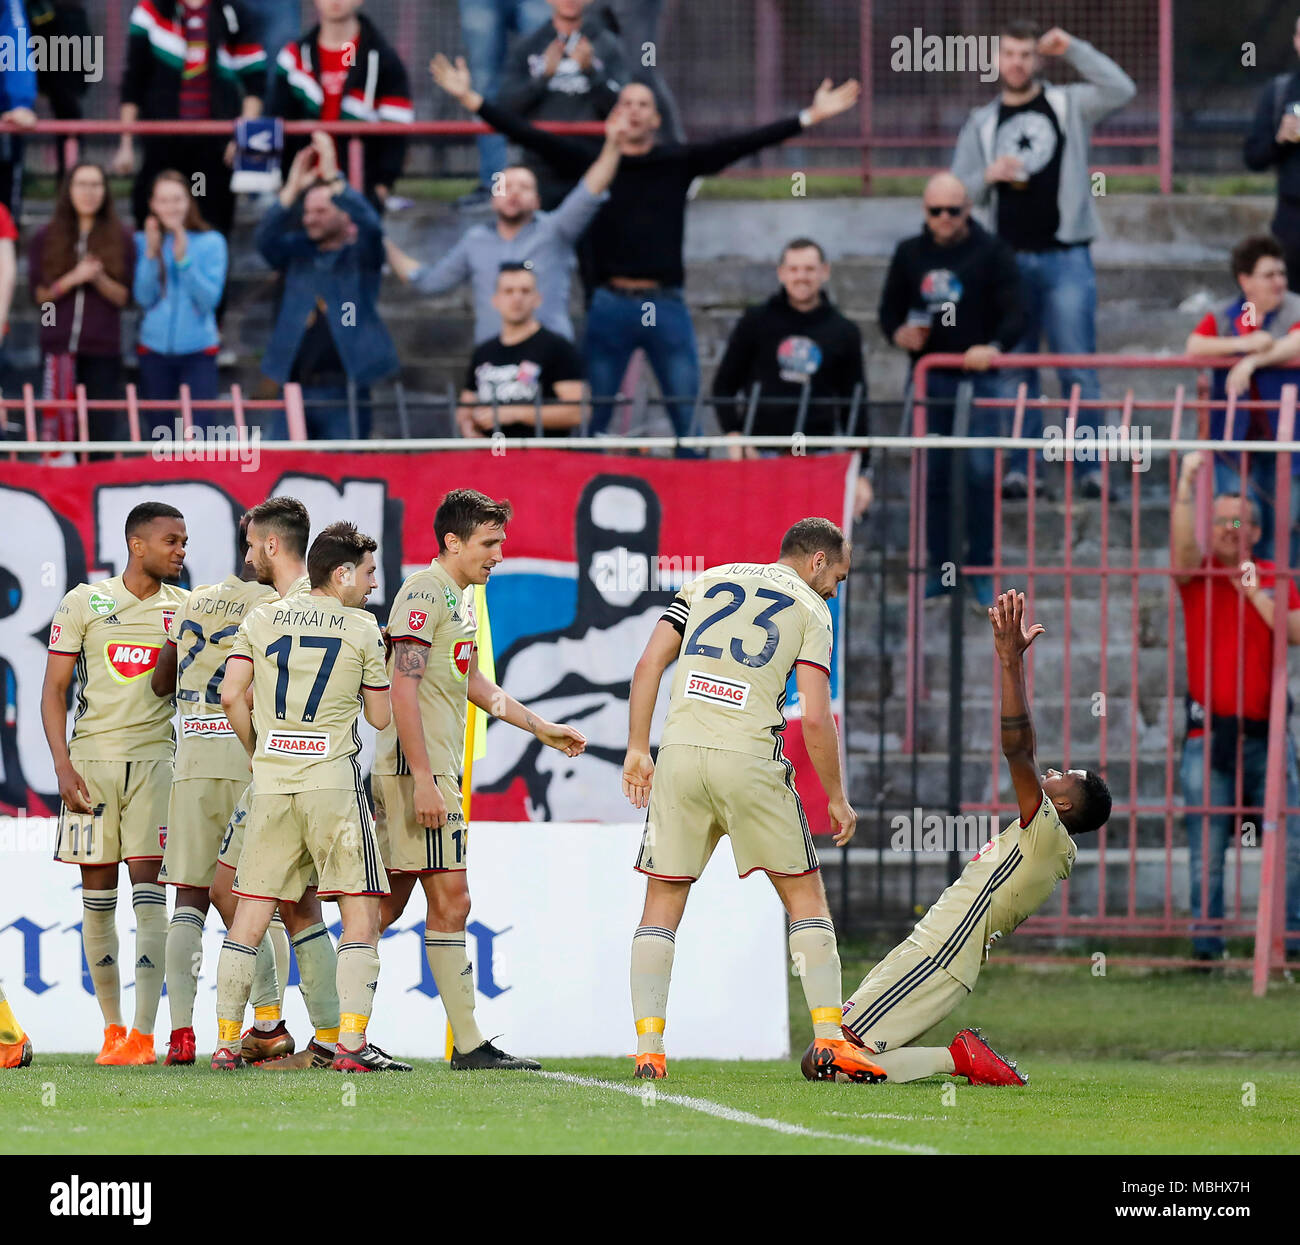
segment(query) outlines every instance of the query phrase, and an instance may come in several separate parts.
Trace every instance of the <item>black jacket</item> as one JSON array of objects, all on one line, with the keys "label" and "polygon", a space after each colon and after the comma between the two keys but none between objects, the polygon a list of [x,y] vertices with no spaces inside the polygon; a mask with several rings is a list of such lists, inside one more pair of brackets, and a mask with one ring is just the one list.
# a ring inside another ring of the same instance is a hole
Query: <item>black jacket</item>
[{"label": "black jacket", "polygon": [[867,435],[862,341],[859,329],[833,305],[823,292],[818,305],[807,313],[792,307],[783,288],[764,303],[747,309],[733,330],[714,377],[713,390],[718,416],[724,432],[743,432],[750,392],[755,381],[762,387],[752,431],[754,435],[791,435],[795,430],[799,401],[806,384],[811,399],[840,398],[844,402],[822,405],[809,404],[803,429],[808,436],[846,434],[850,397],[856,385],[864,385],[855,434]]},{"label": "black jacket", "polygon": [[[178,117],[181,73],[184,55],[184,32],[175,14],[183,7],[183,0],[143,0],[132,9],[120,101],[138,106],[140,120],[174,120]],[[238,0],[210,4],[208,37],[210,52],[211,117],[214,121],[239,117],[244,96],[263,97],[266,74],[266,55],[256,36],[254,24]]]},{"label": "black jacket", "polygon": [[1273,78],[1261,93],[1250,129],[1244,142],[1243,156],[1246,167],[1260,172],[1275,164],[1278,169],[1278,195],[1300,200],[1300,143],[1277,144],[1275,138],[1282,117],[1294,103],[1300,102],[1300,72]]},{"label": "black jacket", "polygon": [[[345,79],[340,121],[408,122],[415,119],[406,70],[400,58],[365,14],[356,14],[360,29],[356,57]],[[266,106],[266,113],[290,121],[317,120],[320,116],[323,96],[320,88],[317,48],[319,24],[277,53],[276,70]],[[364,139],[364,186],[367,197],[374,201],[374,187],[381,184],[391,189],[403,170],[407,139],[397,135]],[[282,161],[285,169],[310,138],[305,135],[286,135]],[[337,140],[340,169],[347,170],[347,140]]]},{"label": "black jacket", "polygon": [[912,310],[930,311],[930,333],[922,352],[912,354],[961,353],[971,346],[995,344],[1008,351],[1020,338],[1024,328],[1024,305],[1016,256],[1007,243],[971,220],[966,239],[946,247],[938,246],[927,227],[922,233],[899,243],[891,260],[879,304],[879,326],[889,342]]}]

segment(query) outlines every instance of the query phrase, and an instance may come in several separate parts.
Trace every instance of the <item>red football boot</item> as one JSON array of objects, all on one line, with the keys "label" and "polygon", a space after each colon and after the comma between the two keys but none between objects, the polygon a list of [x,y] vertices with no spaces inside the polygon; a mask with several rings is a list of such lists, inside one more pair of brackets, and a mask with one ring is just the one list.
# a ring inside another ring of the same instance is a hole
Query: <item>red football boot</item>
[{"label": "red football boot", "polygon": [[1029,1080],[1017,1071],[1015,1062],[1003,1058],[983,1039],[979,1030],[969,1028],[961,1031],[956,1035],[948,1049],[954,1060],[955,1070],[954,1075],[966,1077],[971,1085],[1026,1086]]}]

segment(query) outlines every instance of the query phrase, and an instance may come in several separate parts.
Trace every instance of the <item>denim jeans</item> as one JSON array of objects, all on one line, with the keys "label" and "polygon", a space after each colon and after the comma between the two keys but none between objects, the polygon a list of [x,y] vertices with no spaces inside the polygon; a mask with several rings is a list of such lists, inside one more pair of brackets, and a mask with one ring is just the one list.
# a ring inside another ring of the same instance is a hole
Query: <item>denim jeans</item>
[{"label": "denim jeans", "polygon": [[[990,565],[993,555],[994,472],[996,451],[992,449],[967,449],[965,453],[967,551],[950,549],[949,526],[951,483],[953,451],[927,450],[927,544],[930,576],[936,575],[942,564],[950,560],[971,565]],[[975,398],[1000,398],[1006,394],[1006,380],[995,372],[973,373],[938,371],[929,374],[927,385],[927,433],[950,436],[953,426],[957,388],[964,379],[973,382]],[[969,436],[997,436],[1009,425],[1006,411],[971,406]]]},{"label": "denim jeans", "polygon": [[[347,402],[348,393],[346,385],[320,385],[302,384],[302,393],[307,436],[311,440],[340,440],[353,439]],[[357,413],[358,439],[369,439],[371,425],[371,392],[369,386],[355,386],[355,395]],[[272,440],[287,439],[287,418],[283,412],[277,412],[263,429],[263,437]]]},{"label": "denim jeans", "polygon": [[[1261,538],[1252,551],[1252,558],[1270,560],[1275,557],[1276,516],[1275,509],[1277,455],[1270,453],[1247,455],[1247,495],[1255,500],[1260,512]],[[1214,460],[1214,488],[1216,494],[1240,495],[1242,488],[1240,471],[1241,455],[1216,453]],[[1292,475],[1290,509],[1291,514],[1289,555],[1291,567],[1295,567],[1300,556],[1300,476]]]},{"label": "denim jeans", "polygon": [[[139,396],[141,400],[156,401],[177,400],[181,384],[188,384],[192,400],[216,400],[219,392],[219,376],[216,356],[202,352],[171,354],[146,352],[139,355]],[[144,440],[151,439],[155,428],[173,430],[180,411],[176,410],[155,409],[141,412],[141,435]],[[195,412],[194,425],[207,425],[209,412]]]},{"label": "denim jeans", "polygon": [[[486,99],[492,100],[497,92],[506,54],[509,32],[525,37],[551,19],[551,9],[546,0],[459,0],[462,34],[474,89]],[[480,136],[477,140],[480,168],[480,185],[490,187],[494,176],[506,163],[507,139],[496,133]]]},{"label": "denim jeans", "polygon": [[[1225,947],[1221,931],[1205,922],[1224,918],[1224,860],[1232,840],[1233,814],[1186,815],[1189,855],[1189,893],[1194,951],[1218,957]],[[1242,803],[1249,808],[1262,809],[1265,791],[1267,739],[1242,738]],[[1204,790],[1205,736],[1186,739],[1180,768],[1185,806],[1205,806]],[[1286,853],[1286,925],[1289,930],[1300,929],[1300,825],[1293,823],[1288,827]],[[1231,806],[1235,801],[1235,773],[1211,767],[1208,803],[1212,806]],[[1288,734],[1286,764],[1286,803],[1293,808],[1300,802],[1300,783],[1294,746]],[[1202,852],[1208,852],[1208,891],[1202,911]],[[1261,819],[1257,813],[1245,815],[1247,820]]]},{"label": "denim jeans", "polygon": [[[602,287],[595,292],[588,313],[582,351],[592,398],[607,398],[617,393],[631,356],[638,347],[643,348],[664,395],[680,399],[666,405],[676,436],[692,435],[695,399],[700,379],[695,335],[689,312],[679,290],[658,290],[621,294]],[[593,402],[591,433],[606,432],[615,411],[611,402]],[[653,307],[653,318],[646,312]]]},{"label": "denim jeans", "polygon": [[[1043,337],[1050,353],[1089,354],[1096,353],[1096,279],[1088,243],[1062,249],[1039,252],[1017,252],[1026,317],[1026,331],[1013,348],[1013,353],[1038,353]],[[1079,385],[1081,400],[1100,399],[1100,386],[1095,369],[1064,367],[1057,370],[1062,397],[1068,399],[1074,383]],[[1029,399],[1042,396],[1037,368],[1004,370],[1009,392],[1014,394],[1018,385],[1025,382]],[[1028,439],[1042,436],[1042,412],[1032,408],[1027,410],[1022,432]],[[1081,410],[1075,428],[1097,427],[1098,410]],[[1023,472],[1027,469],[1027,451],[1013,453],[1007,470]],[[1064,427],[1064,414],[1060,415],[1060,427]]]},{"label": "denim jeans", "polygon": [[276,61],[280,51],[304,31],[301,19],[301,7],[297,0],[244,0],[244,7],[249,10],[254,23],[257,41],[261,44],[266,54],[268,71],[266,89],[269,94],[276,72]]}]

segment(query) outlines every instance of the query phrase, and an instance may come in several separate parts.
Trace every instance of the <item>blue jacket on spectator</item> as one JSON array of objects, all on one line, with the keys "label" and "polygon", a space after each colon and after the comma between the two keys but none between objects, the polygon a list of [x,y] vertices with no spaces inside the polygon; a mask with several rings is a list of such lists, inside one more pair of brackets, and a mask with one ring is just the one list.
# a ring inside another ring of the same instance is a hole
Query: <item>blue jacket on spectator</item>
[{"label": "blue jacket on spectator", "polygon": [[262,361],[263,374],[283,384],[290,376],[313,310],[321,299],[327,310],[326,317],[336,349],[351,382],[363,386],[398,373],[401,364],[395,346],[381,318],[378,305],[382,267],[384,263],[383,232],[378,215],[363,196],[349,186],[338,193],[335,202],[357,225],[357,237],[339,249],[322,251],[303,231],[299,207],[285,208],[276,202],[260,221],[256,236],[257,248],[268,264],[286,274],[279,313]]},{"label": "blue jacket on spectator", "polygon": [[0,113],[21,107],[34,109],[36,96],[36,73],[28,66],[27,54],[29,29],[23,0],[3,0],[0,9],[0,40],[7,39],[12,41],[6,45],[15,49],[17,67],[0,72]]},{"label": "blue jacket on spectator", "polygon": [[223,294],[227,271],[227,242],[219,232],[212,230],[201,232],[187,232],[186,257],[178,264],[174,258],[172,238],[168,235],[163,238],[162,258],[166,273],[165,284],[160,276],[158,259],[148,257],[144,231],[135,233],[136,262],[132,296],[144,311],[139,330],[139,343],[152,352],[168,354],[188,354],[213,349],[221,343],[214,314]]}]

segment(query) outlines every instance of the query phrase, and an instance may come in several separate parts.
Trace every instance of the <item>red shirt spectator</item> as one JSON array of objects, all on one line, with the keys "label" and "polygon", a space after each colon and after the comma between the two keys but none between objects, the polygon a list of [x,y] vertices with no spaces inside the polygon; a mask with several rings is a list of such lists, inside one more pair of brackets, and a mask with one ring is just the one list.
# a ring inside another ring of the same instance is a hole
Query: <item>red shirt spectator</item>
[{"label": "red shirt spectator", "polygon": [[350,50],[355,59],[355,48],[341,47],[329,48],[318,41],[317,52],[320,85],[322,93],[321,121],[339,121],[349,63],[347,55]]}]

